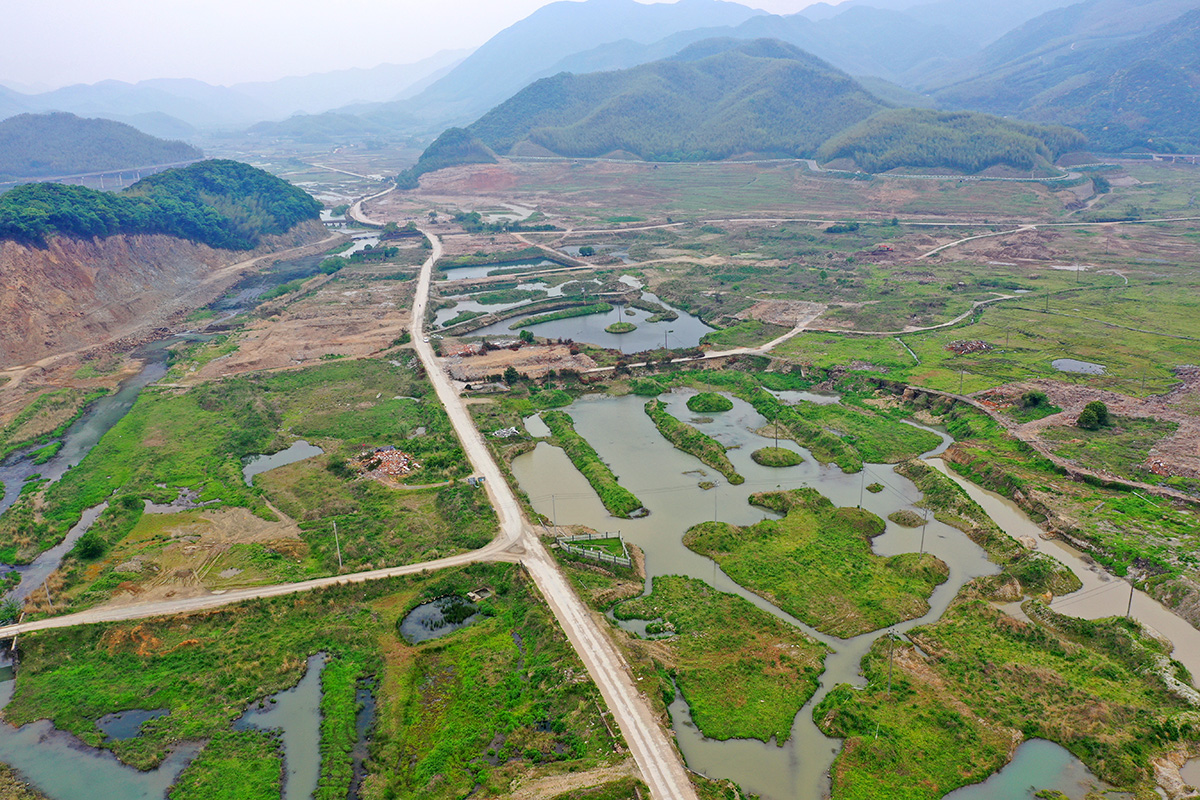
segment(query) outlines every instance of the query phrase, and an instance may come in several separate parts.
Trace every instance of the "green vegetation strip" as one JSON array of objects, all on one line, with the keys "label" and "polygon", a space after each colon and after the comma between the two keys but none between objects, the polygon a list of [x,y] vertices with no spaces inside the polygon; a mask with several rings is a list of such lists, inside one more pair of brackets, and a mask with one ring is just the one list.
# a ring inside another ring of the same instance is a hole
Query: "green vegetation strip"
[{"label": "green vegetation strip", "polygon": [[517,329],[537,324],[575,317],[606,313],[612,310],[612,306],[607,303],[595,303],[566,309],[541,315],[537,315],[512,323],[509,329]]},{"label": "green vegetation strip", "polygon": [[828,648],[736,595],[719,592],[698,580],[675,576],[655,577],[651,594],[618,605],[613,612],[620,619],[661,620],[664,628],[677,634],[664,642],[674,658],[672,673],[692,712],[693,719],[706,737],[722,740],[733,738],[775,739],[779,744],[788,739],[795,716],[815,691]]},{"label": "green vegetation strip", "polygon": [[862,661],[868,687],[837,686],[814,711],[814,718],[825,734],[847,740],[832,769],[834,799],[857,800],[893,797],[933,800],[960,786],[981,781],[1009,760],[1015,732],[1021,739],[1042,738],[1062,744],[1101,778],[1143,799],[1156,797],[1152,760],[1180,747],[1193,748],[1200,737],[1190,704],[1167,691],[1158,673],[1165,667],[1167,645],[1141,634],[1137,624],[1120,618],[1090,621],[1061,617],[1036,602],[1030,609],[1031,622],[1018,620],[991,606],[968,586],[938,622],[908,632],[914,645],[894,641],[890,668],[887,641],[881,638]]},{"label": "green vegetation strip", "polygon": [[635,324],[627,322],[618,322],[610,325],[605,328],[605,332],[612,334],[623,334],[635,331],[637,327]]},{"label": "green vegetation strip", "polygon": [[[988,552],[989,559],[1003,567],[1006,574],[1013,576],[1027,589],[1037,592],[1050,591],[1056,594],[1064,594],[1080,589],[1080,581],[1069,568],[1049,556],[1027,549],[1001,529],[979,505],[954,481],[923,462],[912,460],[896,464],[895,471],[913,482],[924,496],[917,504],[932,511],[935,519],[965,532],[974,541]],[[899,523],[917,527],[920,519]]]},{"label": "green vegetation strip", "polygon": [[[366,783],[383,797],[459,798],[478,786],[487,797],[506,794],[513,781],[555,771],[582,771],[614,760],[624,745],[602,723],[603,702],[593,682],[572,679],[586,672],[521,568],[510,565],[476,565],[431,575],[333,587],[290,597],[259,600],[191,616],[56,629],[22,637],[22,675],[5,715],[15,725],[45,718],[91,745],[109,748],[125,762],[142,769],[154,768],[179,740],[208,741],[203,751],[181,777],[172,799],[277,797],[280,768],[277,737],[261,732],[234,733],[230,726],[251,703],[297,683],[308,655],[324,651],[331,657],[323,675],[320,798],[346,797],[350,781],[348,750],[355,738],[354,682],[369,675],[377,678],[378,715],[370,743]],[[442,638],[411,647],[398,636],[397,623],[416,605],[444,595],[461,595],[483,585],[496,593],[480,606],[481,621]],[[107,741],[95,724],[102,715],[133,708],[167,708],[170,713],[146,724],[138,738]]]},{"label": "green vegetation strip", "polygon": [[718,442],[692,426],[682,422],[668,412],[664,403],[658,400],[652,400],[645,405],[645,411],[655,424],[660,433],[678,449],[697,458],[705,464],[720,472],[732,485],[744,484],[744,477],[737,472],[726,455],[726,448]]},{"label": "green vegetation strip", "polygon": [[572,418],[564,412],[551,410],[542,414],[542,419],[550,429],[557,444],[562,447],[574,465],[589,482],[611,515],[627,518],[643,507],[641,501],[628,490],[620,485],[616,476],[586,440],[575,431]]},{"label": "green vegetation strip", "polygon": [[685,534],[684,545],[717,561],[732,579],[801,620],[823,632],[846,638],[920,616],[930,609],[927,600],[934,588],[948,578],[948,567],[933,555],[909,553],[883,558],[873,554],[870,540],[884,531],[884,521],[865,510],[837,507],[811,487],[790,491],[754,494],[751,503],[787,515],[781,520],[766,520],[746,528],[718,522],[697,524]]}]

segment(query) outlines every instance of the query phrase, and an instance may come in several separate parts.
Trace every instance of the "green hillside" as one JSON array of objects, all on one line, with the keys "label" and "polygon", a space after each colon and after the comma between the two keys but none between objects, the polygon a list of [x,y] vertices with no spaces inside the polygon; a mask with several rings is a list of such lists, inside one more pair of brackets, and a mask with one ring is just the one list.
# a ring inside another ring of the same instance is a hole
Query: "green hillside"
[{"label": "green hillside", "polygon": [[835,136],[821,147],[818,156],[823,162],[845,157],[851,159],[863,170],[876,173],[904,167],[947,168],[974,174],[999,165],[1023,170],[1047,169],[1062,153],[1083,149],[1087,139],[1069,128],[1015,122],[986,114],[970,112],[943,112],[921,109],[887,109]]},{"label": "green hillside", "polygon": [[828,137],[886,107],[849,76],[819,59],[783,42],[766,39],[747,41],[712,39],[693,44],[672,58],[624,70],[577,75],[564,73],[533,83],[467,128],[496,152],[504,153],[523,140],[564,156],[597,157],[621,150],[648,160],[714,160],[748,153],[809,157]]},{"label": "green hillside", "polygon": [[939,105],[1018,115],[1026,119],[1070,125],[1086,133],[1095,150],[1112,151],[1140,148],[1167,151],[1200,149],[1200,91],[1200,10],[1194,10],[1142,37],[1126,42],[1048,58],[1040,51],[937,92]]},{"label": "green hillside", "polygon": [[119,194],[54,183],[25,184],[0,197],[0,239],[11,239],[43,246],[52,235],[86,238],[128,234],[166,234],[224,249],[253,249],[264,235],[284,233],[299,222],[318,219],[321,205],[306,192],[266,172],[235,160],[207,160],[184,168],[165,171],[140,181]]},{"label": "green hillside", "polygon": [[0,181],[37,177],[47,177],[139,167],[198,159],[204,155],[196,148],[181,141],[167,141],[150,136],[126,124],[105,119],[85,119],[69,113],[56,112],[44,114],[23,114],[0,121]]}]

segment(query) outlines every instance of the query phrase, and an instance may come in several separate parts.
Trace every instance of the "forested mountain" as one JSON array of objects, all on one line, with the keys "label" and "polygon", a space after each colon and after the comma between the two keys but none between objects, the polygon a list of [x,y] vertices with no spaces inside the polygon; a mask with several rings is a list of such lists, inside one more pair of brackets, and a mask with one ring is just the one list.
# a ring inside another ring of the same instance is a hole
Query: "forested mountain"
[{"label": "forested mountain", "polygon": [[42,245],[54,234],[77,238],[106,237],[118,234],[165,234],[223,249],[253,249],[265,235],[284,233],[300,222],[318,219],[321,205],[306,192],[262,170],[237,161],[211,159],[184,168],[168,170],[142,180],[120,193],[109,193],[55,183],[28,183],[0,196],[0,238]]},{"label": "forested mountain", "polygon": [[533,83],[468,127],[469,131],[498,153],[506,153],[522,142],[562,155],[598,157],[620,150],[650,160],[720,159],[745,153],[797,156],[811,155],[828,137],[885,107],[851,78],[819,59],[782,42],[771,40],[742,41],[719,39],[695,43],[672,58],[620,71],[580,75],[562,74]]},{"label": "forested mountain", "polygon": [[201,150],[183,142],[157,139],[123,123],[102,119],[84,119],[68,113],[23,114],[0,121],[0,181],[103,171],[178,162],[202,158]]},{"label": "forested mountain", "polygon": [[1082,149],[1086,144],[1085,136],[1068,128],[1014,122],[990,115],[971,112],[943,112],[921,109],[887,109],[830,139],[820,149],[819,158],[826,162],[841,158],[851,159],[863,170],[875,173],[906,167],[947,168],[971,174],[1002,166],[1027,171],[1047,170],[1061,154]]},{"label": "forested mountain", "polygon": [[[971,108],[1078,127],[1091,138],[1094,148],[1113,152],[1138,147],[1156,150],[1200,150],[1200,9],[1195,9],[1138,38],[1102,47],[1063,49],[1057,43],[1062,37],[1051,37],[1050,43],[1035,48],[1032,54],[1012,61],[979,77],[942,89],[936,96],[940,104]],[[1082,6],[1100,5],[1095,0]],[[1132,20],[1127,28],[1138,27]]]}]

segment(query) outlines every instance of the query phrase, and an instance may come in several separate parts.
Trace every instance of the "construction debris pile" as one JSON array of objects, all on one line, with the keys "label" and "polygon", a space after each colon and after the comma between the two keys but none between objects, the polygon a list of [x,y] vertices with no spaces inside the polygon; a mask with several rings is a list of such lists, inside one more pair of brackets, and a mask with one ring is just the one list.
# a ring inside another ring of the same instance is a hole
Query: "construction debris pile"
[{"label": "construction debris pile", "polygon": [[377,471],[385,475],[396,477],[408,475],[421,467],[412,456],[401,451],[392,446],[386,446],[372,451],[363,451],[358,460],[358,466],[365,472]]},{"label": "construction debris pile", "polygon": [[946,347],[947,350],[959,355],[987,352],[993,349],[992,345],[981,340],[960,340],[949,343]]}]

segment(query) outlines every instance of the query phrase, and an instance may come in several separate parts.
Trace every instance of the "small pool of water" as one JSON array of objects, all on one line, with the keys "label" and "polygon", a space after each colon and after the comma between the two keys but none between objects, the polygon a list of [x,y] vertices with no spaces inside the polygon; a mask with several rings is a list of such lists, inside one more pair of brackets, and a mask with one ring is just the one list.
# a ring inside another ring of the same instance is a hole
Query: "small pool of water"
[{"label": "small pool of water", "polygon": [[320,767],[320,728],[321,674],[326,662],[326,654],[319,653],[307,658],[305,674],[295,687],[278,693],[251,707],[234,724],[235,729],[281,730],[284,755],[284,788],[282,800],[309,800],[317,789]]},{"label": "small pool of water", "polygon": [[1059,371],[1081,374],[1105,374],[1106,369],[1103,365],[1069,358],[1060,358],[1052,361],[1052,366]]},{"label": "small pool of water", "polygon": [[1104,797],[1113,800],[1132,796],[1124,793],[1108,793],[1113,788],[1094,776],[1083,763],[1063,747],[1045,740],[1034,739],[1025,742],[1019,746],[1012,761],[984,782],[961,788],[946,795],[944,800],[1033,800],[1037,791],[1045,789],[1057,790],[1073,800],[1084,800],[1090,791],[1104,792]]},{"label": "small pool of water", "polygon": [[164,716],[169,713],[169,709],[144,710],[138,709],[124,711],[108,714],[97,720],[97,726],[110,740],[122,740],[134,738],[140,735],[142,725],[147,721]]},{"label": "small pool of water", "polygon": [[536,438],[549,437],[552,432],[538,414],[527,417],[523,420],[526,429],[530,435]]},{"label": "small pool of water", "polygon": [[[539,323],[525,328],[537,336],[553,339],[566,339],[632,353],[658,349],[666,346],[673,349],[696,347],[703,336],[714,330],[699,319],[681,310],[670,306],[651,293],[642,294],[643,300],[661,305],[676,312],[679,316],[673,321],[648,322],[653,312],[624,305],[615,305],[612,311]],[[509,327],[518,317],[499,322],[472,332],[476,336],[516,335]],[[624,334],[607,333],[606,328],[616,322],[628,322],[637,326],[637,330]]]},{"label": "small pool of water", "polygon": [[248,459],[243,468],[243,475],[247,485],[252,485],[254,476],[261,473],[325,453],[322,449],[303,440],[299,440],[286,449],[273,454],[254,456]]},{"label": "small pool of water", "polygon": [[414,644],[440,638],[460,629],[470,626],[481,619],[481,615],[473,612],[475,606],[464,598],[454,595],[448,595],[417,606],[405,616],[400,625],[400,633],[407,643]]},{"label": "small pool of water", "polygon": [[[564,267],[564,265],[547,259],[527,259],[529,260],[496,262],[486,264],[461,267],[442,268],[449,281],[486,277],[499,270],[504,270],[520,268],[528,270],[554,269]],[[519,278],[520,273],[513,273]]]},{"label": "small pool of water", "polygon": [[840,403],[840,395],[831,393],[819,393],[794,390],[770,391],[771,393],[783,403],[793,405],[802,402],[809,402],[818,405],[834,405]]}]

